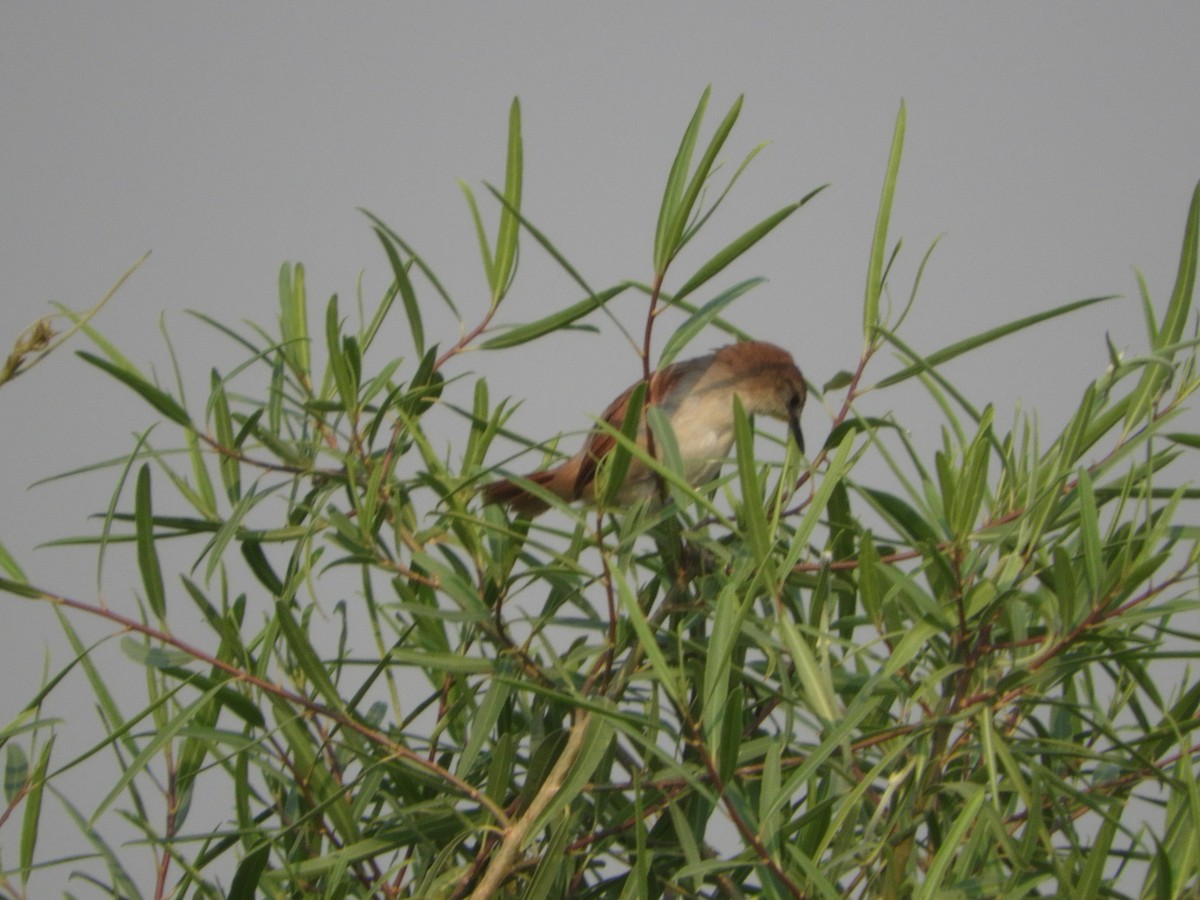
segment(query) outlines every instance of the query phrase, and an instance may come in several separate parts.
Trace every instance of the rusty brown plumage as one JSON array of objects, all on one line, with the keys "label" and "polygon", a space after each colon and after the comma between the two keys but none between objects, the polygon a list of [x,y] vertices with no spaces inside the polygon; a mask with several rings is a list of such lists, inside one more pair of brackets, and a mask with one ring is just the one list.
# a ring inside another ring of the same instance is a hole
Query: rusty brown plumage
[{"label": "rusty brown plumage", "polygon": [[[788,351],[766,342],[743,342],[725,346],[711,354],[667,366],[651,375],[646,404],[661,407],[671,421],[689,483],[698,486],[714,478],[734,441],[733,396],[738,396],[747,414],[761,414],[787,421],[799,448],[804,450],[799,418],[808,392],[804,379]],[[524,478],[566,501],[592,501],[597,464],[615,447],[614,437],[599,428],[590,433],[580,451],[559,466],[530,474]],[[517,483],[505,478],[483,487],[483,502],[504,504],[520,515],[534,517],[545,511],[549,504]],[[657,489],[654,473],[637,458],[632,460],[616,501],[623,506],[651,496]],[[619,430],[633,392],[639,382],[631,386],[608,406],[601,418]],[[636,439],[643,448],[649,445],[644,417]]]}]

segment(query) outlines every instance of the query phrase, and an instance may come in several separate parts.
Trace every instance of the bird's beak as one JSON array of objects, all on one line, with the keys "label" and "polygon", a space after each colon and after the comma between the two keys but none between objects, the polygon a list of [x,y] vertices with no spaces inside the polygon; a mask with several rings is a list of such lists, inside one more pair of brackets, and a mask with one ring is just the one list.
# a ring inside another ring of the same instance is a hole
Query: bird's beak
[{"label": "bird's beak", "polygon": [[798,415],[792,415],[788,420],[791,434],[801,454],[805,453],[805,445]]}]

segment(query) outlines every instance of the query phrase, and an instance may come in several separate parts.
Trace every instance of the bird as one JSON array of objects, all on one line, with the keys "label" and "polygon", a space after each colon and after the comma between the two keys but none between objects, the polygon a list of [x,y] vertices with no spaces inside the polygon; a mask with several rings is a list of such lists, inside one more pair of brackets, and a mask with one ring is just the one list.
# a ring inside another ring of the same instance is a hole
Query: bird
[{"label": "bird", "polygon": [[[807,385],[791,354],[770,342],[746,341],[724,346],[707,355],[671,364],[651,374],[636,441],[641,448],[649,446],[644,410],[655,405],[668,416],[674,432],[687,482],[696,487],[714,479],[734,442],[734,396],[738,397],[747,415],[761,414],[786,421],[799,451],[805,451],[799,419],[807,397]],[[597,465],[617,444],[610,432],[597,428],[590,433],[579,452],[558,466],[525,475],[522,481],[536,484],[567,502],[593,503]],[[506,478],[489,483],[482,490],[484,504],[503,504],[519,516],[534,518],[549,509],[549,504],[517,481]],[[623,484],[614,497],[616,505],[625,508],[660,492],[659,480],[647,465],[635,457],[630,460]],[[622,393],[605,409],[601,420],[620,431],[632,395],[641,380]]]}]

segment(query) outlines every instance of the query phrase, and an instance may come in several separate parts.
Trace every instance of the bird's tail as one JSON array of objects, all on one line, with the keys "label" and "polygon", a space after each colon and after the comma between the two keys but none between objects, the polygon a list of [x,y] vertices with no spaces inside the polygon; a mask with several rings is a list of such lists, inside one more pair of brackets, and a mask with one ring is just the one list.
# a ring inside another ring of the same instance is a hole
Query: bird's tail
[{"label": "bird's tail", "polygon": [[[484,504],[503,504],[519,515],[529,518],[535,517],[549,509],[549,503],[531,493],[524,487],[508,479],[502,479],[485,485],[482,491]],[[555,470],[544,470],[524,476],[523,480],[534,483],[553,490],[552,482],[555,475]]]}]

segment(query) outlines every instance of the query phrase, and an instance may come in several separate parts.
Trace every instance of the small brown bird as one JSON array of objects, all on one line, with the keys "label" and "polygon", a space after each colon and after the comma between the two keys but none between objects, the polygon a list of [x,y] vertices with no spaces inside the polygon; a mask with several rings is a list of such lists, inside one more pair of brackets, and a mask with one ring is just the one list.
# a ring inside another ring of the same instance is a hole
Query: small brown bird
[{"label": "small brown bird", "polygon": [[[729,344],[711,354],[667,366],[652,374],[645,406],[655,405],[669,415],[688,482],[697,487],[714,478],[735,441],[733,396],[738,396],[747,414],[761,414],[787,421],[798,448],[803,452],[804,446],[799,419],[807,394],[806,384],[790,353],[765,341]],[[524,479],[539,485],[566,501],[593,501],[597,462],[611,452],[616,443],[613,437],[597,429],[589,435],[580,451],[559,466],[527,475]],[[549,504],[512,481],[503,479],[484,486],[483,502],[505,504],[521,516],[534,517],[545,511]],[[643,462],[632,458],[616,503],[626,506],[654,495],[659,490],[655,475]],[[635,384],[619,396],[603,413],[603,420],[620,430]],[[640,447],[648,446],[644,416],[636,438]]]}]

